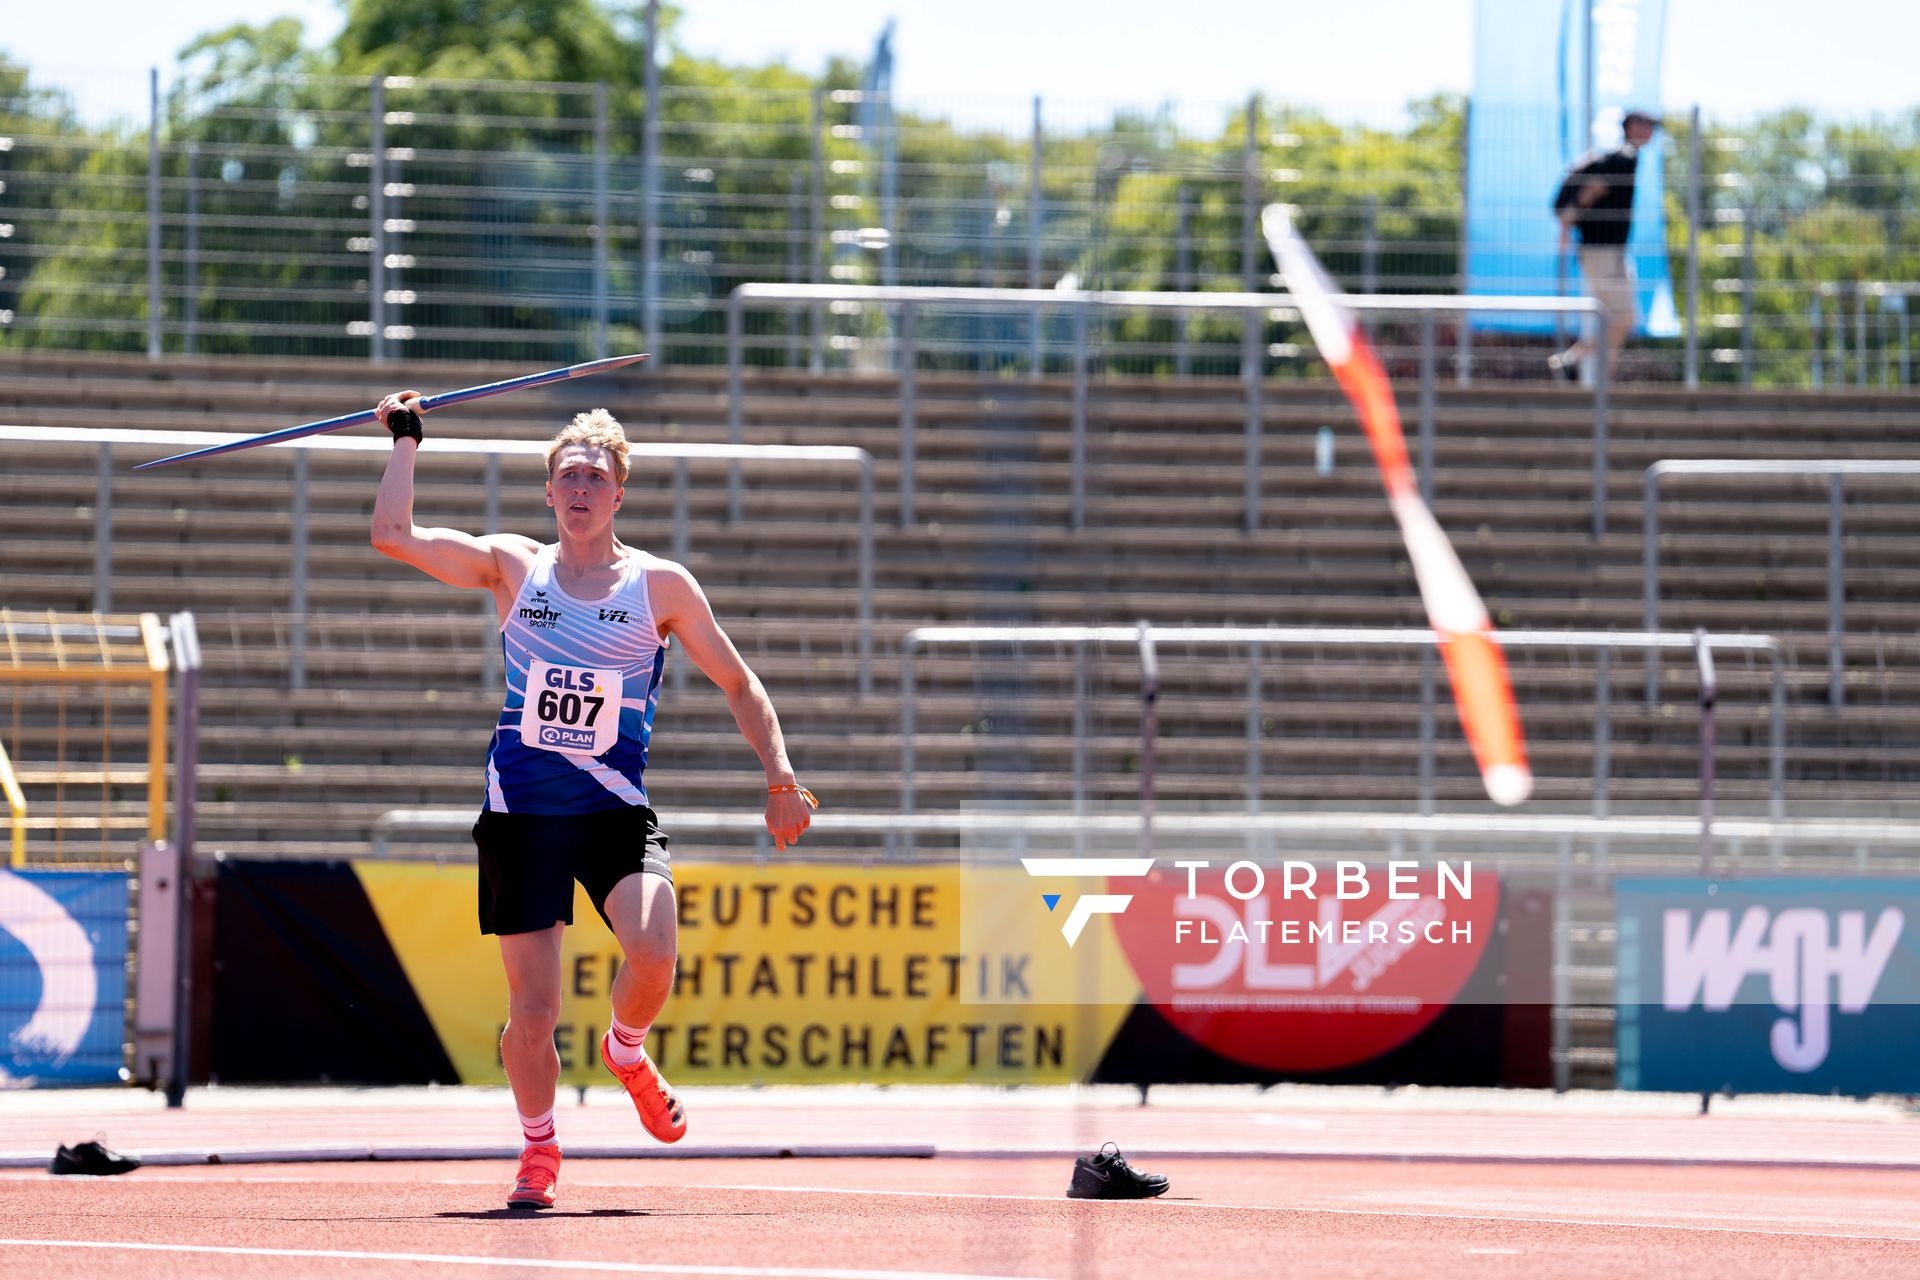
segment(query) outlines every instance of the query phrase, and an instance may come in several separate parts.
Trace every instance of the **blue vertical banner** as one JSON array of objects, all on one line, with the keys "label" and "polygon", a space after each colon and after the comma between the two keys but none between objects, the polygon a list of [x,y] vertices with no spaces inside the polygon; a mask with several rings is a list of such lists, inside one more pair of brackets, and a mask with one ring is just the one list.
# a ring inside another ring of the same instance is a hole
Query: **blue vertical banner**
[{"label": "blue vertical banner", "polygon": [[0,871],[0,1086],[119,1083],[125,1059],[128,940],[131,877],[119,871]]},{"label": "blue vertical banner", "polygon": [[[1629,108],[1657,112],[1666,0],[1477,0],[1474,77],[1468,133],[1465,275],[1468,294],[1537,296],[1578,295],[1581,290],[1577,260],[1559,249],[1559,227],[1551,206],[1565,169],[1586,152],[1621,145],[1620,121]],[[1629,256],[1637,276],[1637,333],[1670,338],[1680,333],[1665,249],[1663,156],[1657,137],[1639,154]],[[1473,317],[1476,329],[1550,333],[1554,319],[1487,314]],[[1584,119],[1590,67],[1593,117]]]},{"label": "blue vertical banner", "polygon": [[1621,1089],[1692,1092],[1920,1093],[1920,880],[1879,878],[1711,880],[1649,878],[1617,881],[1617,1071]]},{"label": "blue vertical banner", "polygon": [[879,186],[877,213],[886,237],[880,249],[880,283],[888,287],[897,283],[896,266],[899,234],[897,202],[898,142],[893,96],[894,55],[891,47],[896,23],[890,18],[880,33],[866,75],[858,118],[865,139],[873,150]]}]

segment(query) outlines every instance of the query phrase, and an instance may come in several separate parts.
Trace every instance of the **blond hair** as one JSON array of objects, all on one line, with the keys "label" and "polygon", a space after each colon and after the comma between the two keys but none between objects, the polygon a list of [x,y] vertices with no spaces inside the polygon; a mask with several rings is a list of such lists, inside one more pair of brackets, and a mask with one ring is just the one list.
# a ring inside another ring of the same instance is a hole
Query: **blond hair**
[{"label": "blond hair", "polygon": [[604,407],[579,414],[550,441],[545,453],[546,468],[551,477],[555,459],[564,448],[570,445],[604,448],[613,459],[616,482],[624,486],[629,472],[629,445],[622,426]]}]

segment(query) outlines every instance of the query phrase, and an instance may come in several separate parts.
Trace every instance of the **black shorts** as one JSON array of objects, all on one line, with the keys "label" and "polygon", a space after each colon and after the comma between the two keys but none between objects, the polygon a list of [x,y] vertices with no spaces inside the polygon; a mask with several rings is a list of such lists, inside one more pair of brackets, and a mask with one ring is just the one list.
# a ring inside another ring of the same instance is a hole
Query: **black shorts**
[{"label": "black shorts", "polygon": [[649,806],[633,806],[578,815],[543,815],[482,811],[473,829],[478,865],[478,915],[482,934],[510,934],[539,931],[558,923],[573,924],[574,881],[578,880],[604,921],[606,900],[616,884],[631,874],[651,873],[672,881],[667,836],[659,830],[656,815]]}]

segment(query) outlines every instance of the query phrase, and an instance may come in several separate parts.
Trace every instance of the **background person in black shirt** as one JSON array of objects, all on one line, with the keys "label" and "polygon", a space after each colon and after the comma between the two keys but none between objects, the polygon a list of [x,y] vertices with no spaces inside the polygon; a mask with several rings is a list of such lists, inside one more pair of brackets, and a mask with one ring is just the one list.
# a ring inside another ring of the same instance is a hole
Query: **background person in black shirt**
[{"label": "background person in black shirt", "polygon": [[[1578,260],[1585,289],[1604,309],[1607,320],[1607,370],[1611,377],[1635,318],[1635,283],[1625,248],[1630,234],[1638,154],[1659,126],[1658,117],[1632,110],[1623,117],[1624,144],[1613,150],[1588,154],[1569,169],[1555,198],[1554,209],[1560,223],[1560,247],[1563,254],[1573,234],[1579,235]],[[1595,352],[1591,334],[1584,333],[1570,348],[1549,358],[1550,368],[1570,381],[1579,378],[1578,363]]]}]

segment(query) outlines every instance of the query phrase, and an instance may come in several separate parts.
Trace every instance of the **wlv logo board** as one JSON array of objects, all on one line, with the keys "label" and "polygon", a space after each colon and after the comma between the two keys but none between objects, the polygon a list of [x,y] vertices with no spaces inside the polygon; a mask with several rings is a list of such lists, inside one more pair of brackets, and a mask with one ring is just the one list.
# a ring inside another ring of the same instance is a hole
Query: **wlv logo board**
[{"label": "wlv logo board", "polygon": [[1646,1090],[1845,1093],[1912,1092],[1920,1088],[1920,881],[1879,879],[1649,880],[1623,880],[1615,887],[1618,922],[1618,1054],[1620,1087]]},{"label": "wlv logo board", "polygon": [[45,1083],[75,1084],[117,1082],[124,1058],[129,877],[119,872],[0,872],[0,1087]]}]

